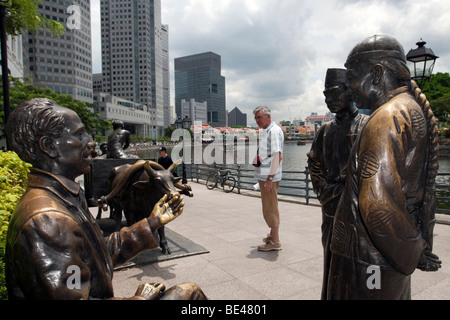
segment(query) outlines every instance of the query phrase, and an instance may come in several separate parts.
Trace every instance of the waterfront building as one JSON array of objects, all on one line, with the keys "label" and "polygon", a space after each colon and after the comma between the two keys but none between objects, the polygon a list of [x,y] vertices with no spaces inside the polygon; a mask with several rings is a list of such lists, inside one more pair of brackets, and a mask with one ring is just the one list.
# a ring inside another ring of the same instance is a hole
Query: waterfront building
[{"label": "waterfront building", "polygon": [[91,28],[90,0],[76,0],[71,2],[64,0],[42,0],[38,6],[38,12],[48,18],[63,24],[66,29],[65,34],[60,37],[53,36],[49,31],[41,30],[24,34],[24,49],[28,57],[25,66],[24,75],[32,78],[35,86],[46,87],[63,94],[68,94],[77,100],[93,103],[92,71]]},{"label": "waterfront building", "polygon": [[[156,114],[154,110],[143,104],[141,104],[105,93],[97,90],[94,94],[94,98],[96,103],[95,112],[100,114],[101,119],[115,120],[116,119],[124,121],[124,128],[134,134],[143,137],[152,137],[151,132],[152,125],[156,120]],[[106,137],[109,133],[105,133]]]},{"label": "waterfront building", "polygon": [[175,109],[177,117],[181,117],[182,111],[181,100],[189,101],[194,98],[197,101],[207,101],[207,120],[208,124],[214,127],[221,127],[226,125],[226,110],[225,87],[225,78],[221,74],[221,56],[212,52],[203,53],[177,58],[175,60]]},{"label": "waterfront building", "polygon": [[155,122],[150,123],[151,137],[155,139],[163,134],[164,122],[164,96],[163,55],[168,55],[168,27],[161,24],[161,0],[150,0],[146,1],[134,0],[110,0],[101,2],[101,22],[102,30],[101,34],[102,48],[102,71],[103,77],[102,90],[106,93],[134,102],[141,105],[146,105],[151,113],[155,115]]},{"label": "waterfront building", "polygon": [[243,113],[236,107],[234,109],[227,113],[228,120],[228,126],[241,126],[246,127],[247,125],[247,114]]},{"label": "waterfront building", "polygon": [[192,123],[196,121],[199,122],[203,123],[207,123],[207,103],[206,101],[202,102],[196,102],[195,99],[191,99],[187,101],[183,99],[181,101],[181,119],[188,118],[190,119]]},{"label": "waterfront building", "polygon": [[330,114],[324,115],[317,115],[317,113],[312,113],[312,115],[308,117],[306,117],[305,122],[305,126],[309,126],[312,130],[317,130],[323,123],[332,121],[334,119],[333,118]]}]

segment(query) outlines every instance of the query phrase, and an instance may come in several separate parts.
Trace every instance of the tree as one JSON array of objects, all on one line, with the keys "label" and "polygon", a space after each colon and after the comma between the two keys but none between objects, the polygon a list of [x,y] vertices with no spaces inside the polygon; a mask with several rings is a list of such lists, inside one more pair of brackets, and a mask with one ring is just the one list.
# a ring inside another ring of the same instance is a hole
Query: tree
[{"label": "tree", "polygon": [[[103,120],[99,118],[100,115],[89,110],[94,108],[94,104],[88,103],[73,99],[70,95],[58,93],[48,88],[43,88],[35,86],[29,83],[23,83],[18,79],[10,78],[10,101],[12,108],[13,108],[22,102],[34,98],[41,97],[45,97],[55,101],[61,106],[69,108],[76,112],[82,121],[87,131],[91,133],[93,128],[97,128],[97,132],[113,129],[109,120]],[[0,115],[0,124],[3,124],[4,120],[3,101],[0,101],[1,110]],[[4,134],[1,134],[0,137],[4,137]],[[1,88],[0,91],[2,93]]]},{"label": "tree", "polygon": [[50,31],[55,36],[60,36],[64,34],[65,30],[64,26],[58,22],[47,18],[37,11],[38,6],[42,0],[11,0],[5,5],[6,13],[6,32],[11,35],[16,36],[21,34],[26,31],[34,32],[40,29],[45,29]]},{"label": "tree", "polygon": [[450,114],[450,77],[449,73],[435,73],[427,80],[420,82],[420,86],[422,90],[426,95],[428,100],[435,115],[440,122],[446,123],[448,118]]}]

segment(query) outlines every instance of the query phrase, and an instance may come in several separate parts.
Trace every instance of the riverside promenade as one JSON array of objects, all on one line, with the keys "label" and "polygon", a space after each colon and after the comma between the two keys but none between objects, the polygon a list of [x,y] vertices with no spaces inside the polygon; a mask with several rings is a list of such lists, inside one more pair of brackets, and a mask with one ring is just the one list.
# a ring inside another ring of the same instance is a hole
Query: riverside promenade
[{"label": "riverside promenade", "polygon": [[[262,238],[269,232],[262,217],[259,193],[250,191],[225,193],[220,189],[208,190],[204,184],[187,181],[193,188],[194,198],[185,197],[184,213],[166,227],[204,247],[210,252],[115,271],[113,281],[115,296],[126,297],[133,295],[139,284],[146,282],[161,282],[167,287],[184,282],[197,282],[210,300],[319,300],[322,282],[323,260],[321,240],[321,207],[304,205],[294,202],[295,198],[280,197],[279,205],[281,217],[280,238],[283,250],[276,252],[259,252],[256,247],[262,243]],[[434,231],[434,252],[442,259],[442,268],[437,272],[426,273],[416,269],[412,277],[412,300],[450,300],[450,219],[446,216],[439,216],[440,223],[436,224]]]}]

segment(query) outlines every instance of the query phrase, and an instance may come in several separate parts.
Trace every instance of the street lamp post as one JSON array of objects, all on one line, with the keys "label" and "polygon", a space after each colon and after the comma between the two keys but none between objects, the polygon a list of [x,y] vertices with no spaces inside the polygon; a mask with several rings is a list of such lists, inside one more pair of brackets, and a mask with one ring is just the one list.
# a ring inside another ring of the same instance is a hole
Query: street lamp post
[{"label": "street lamp post", "polygon": [[431,49],[425,47],[426,42],[421,39],[420,41],[415,44],[418,46],[416,49],[411,49],[406,56],[406,59],[409,61],[411,74],[411,78],[416,81],[430,78],[437,58],[438,58]]},{"label": "street lamp post", "polygon": [[2,78],[3,95],[4,105],[4,120],[5,126],[10,112],[10,103],[9,88],[8,69],[7,46],[6,21],[6,9],[5,5],[10,0],[0,0],[0,27],[1,43],[0,41],[1,49],[1,56]]}]

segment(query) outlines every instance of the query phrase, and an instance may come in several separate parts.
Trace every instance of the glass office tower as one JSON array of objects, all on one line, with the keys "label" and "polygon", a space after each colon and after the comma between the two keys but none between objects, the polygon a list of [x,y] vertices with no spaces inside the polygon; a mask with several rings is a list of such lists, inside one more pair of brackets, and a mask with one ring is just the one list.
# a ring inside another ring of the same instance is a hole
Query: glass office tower
[{"label": "glass office tower", "polygon": [[222,127],[226,125],[226,110],[225,87],[225,78],[221,74],[221,56],[212,52],[207,52],[189,56],[181,57],[175,59],[175,104],[177,117],[181,117],[181,100],[189,101],[193,99],[198,102],[207,102],[207,112],[208,124],[214,127]]}]

